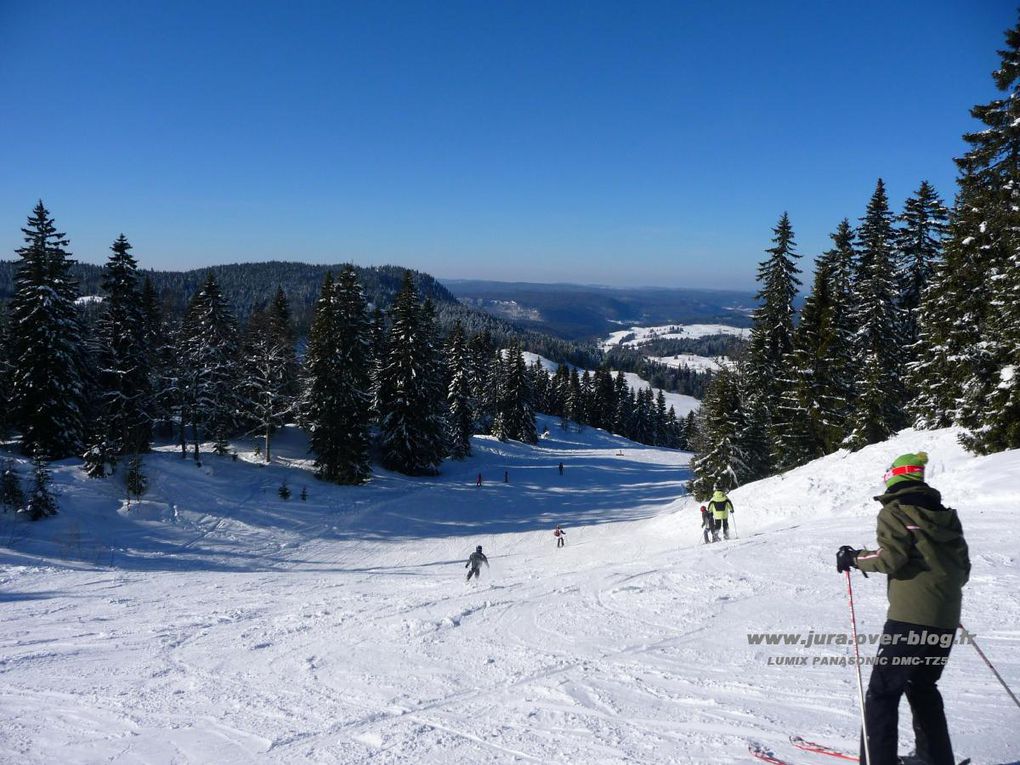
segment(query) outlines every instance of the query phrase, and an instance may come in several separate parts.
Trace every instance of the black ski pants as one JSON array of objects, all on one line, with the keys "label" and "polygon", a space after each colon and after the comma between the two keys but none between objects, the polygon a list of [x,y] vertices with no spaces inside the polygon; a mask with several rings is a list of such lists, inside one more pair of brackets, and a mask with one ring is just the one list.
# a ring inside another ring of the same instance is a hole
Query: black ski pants
[{"label": "black ski pants", "polygon": [[714,532],[717,534],[720,529],[722,529],[724,535],[728,540],[728,518],[721,519],[715,518],[714,521]]},{"label": "black ski pants", "polygon": [[[897,765],[898,711],[901,695],[906,695],[912,714],[917,756],[930,765],[955,765],[942,699],[937,684],[949,655],[955,630],[931,627],[890,620],[884,626],[883,641],[889,640],[889,645],[881,645],[871,675],[866,695],[865,720],[870,741],[870,765]],[[862,732],[860,763],[866,763]]]},{"label": "black ski pants", "polygon": [[473,575],[476,579],[480,579],[480,567],[476,566],[472,566],[467,575],[467,581],[470,581]]},{"label": "black ski pants", "polygon": [[561,537],[557,537],[557,547],[563,547],[565,544],[565,540],[563,536],[559,536]]}]

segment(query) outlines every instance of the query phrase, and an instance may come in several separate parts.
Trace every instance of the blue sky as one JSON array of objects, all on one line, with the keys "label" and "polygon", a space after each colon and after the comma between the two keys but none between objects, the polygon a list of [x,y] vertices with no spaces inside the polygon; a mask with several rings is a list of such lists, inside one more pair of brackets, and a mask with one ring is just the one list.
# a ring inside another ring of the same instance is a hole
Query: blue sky
[{"label": "blue sky", "polygon": [[0,257],[11,258],[25,218],[40,196],[69,235],[77,258],[101,263],[117,233],[127,234],[143,267],[174,268],[267,259],[407,265],[444,277],[748,289],[779,214],[788,209],[806,261],[828,245],[827,235],[842,217],[860,217],[878,176],[884,177],[896,206],[927,177],[949,201],[970,107],[995,96],[991,77],[1005,30],[1016,22],[1016,4],[992,0],[879,2],[488,2],[480,0],[429,2],[21,2],[0,0]]}]

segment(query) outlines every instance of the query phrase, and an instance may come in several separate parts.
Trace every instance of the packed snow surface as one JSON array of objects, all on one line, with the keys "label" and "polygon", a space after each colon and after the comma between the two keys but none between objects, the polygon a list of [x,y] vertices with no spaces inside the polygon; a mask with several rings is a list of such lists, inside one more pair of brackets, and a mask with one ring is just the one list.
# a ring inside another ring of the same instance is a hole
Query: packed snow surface
[{"label": "packed snow surface", "polygon": [[[973,458],[960,451],[954,431],[912,432],[853,454],[837,453],[788,474],[733,491],[739,539],[703,546],[696,502],[680,496],[688,454],[635,445],[595,430],[563,432],[550,417],[539,419],[551,432],[536,448],[477,437],[473,456],[430,480],[380,473],[364,487],[334,487],[312,480],[300,437],[288,432],[279,442],[280,463],[269,466],[209,455],[199,468],[168,450],[145,457],[152,488],[144,501],[126,508],[117,481],[90,481],[72,461],[54,466],[62,513],[35,525],[0,517],[0,762],[37,763],[699,763],[747,763],[747,740],[758,741],[799,764],[822,759],[791,750],[790,733],[853,749],[858,721],[853,668],[812,661],[852,657],[849,646],[751,645],[748,633],[847,633],[850,627],[844,579],[833,570],[836,547],[872,543],[880,477],[892,458],[905,451],[929,451],[928,479],[962,514],[974,571],[965,595],[964,622],[1009,683],[1020,689],[1020,580],[1016,513],[1020,494],[1020,452]],[[970,646],[957,646],[941,682],[957,753],[983,765],[1020,762],[1017,711]],[[853,577],[860,631],[879,632],[886,612],[884,577]],[[479,543],[491,561],[478,584],[465,585],[464,560]],[[567,547],[556,549],[552,530],[557,522],[567,530]],[[911,748],[905,705],[900,750]],[[807,666],[776,665],[775,658],[807,658]],[[284,478],[295,494],[288,502],[276,495]]]}]

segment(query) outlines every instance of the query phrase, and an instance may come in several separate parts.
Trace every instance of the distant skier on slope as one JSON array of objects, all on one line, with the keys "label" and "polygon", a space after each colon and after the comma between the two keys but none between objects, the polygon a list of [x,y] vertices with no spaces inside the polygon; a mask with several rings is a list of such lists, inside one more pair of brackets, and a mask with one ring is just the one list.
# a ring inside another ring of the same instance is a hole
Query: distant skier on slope
[{"label": "distant skier on slope", "polygon": [[704,544],[711,543],[710,536],[714,529],[714,523],[712,515],[708,510],[706,506],[703,504],[700,508],[701,518],[701,525],[703,532]]},{"label": "distant skier on slope", "polygon": [[719,531],[721,528],[725,539],[729,540],[729,515],[735,511],[732,503],[726,494],[722,490],[716,489],[709,503],[709,508],[713,516],[714,521],[713,526],[713,541],[719,541]]},{"label": "distant skier on slope", "polygon": [[[900,455],[884,475],[886,493],[874,498],[882,504],[877,521],[878,549],[871,551],[842,546],[837,553],[837,572],[842,573],[853,567],[863,571],[887,574],[889,607],[876,662],[867,688],[864,717],[869,741],[871,765],[897,765],[897,713],[901,695],[905,693],[912,711],[918,760],[933,765],[951,765],[955,763],[942,700],[937,684],[949,655],[960,618],[963,585],[968,581],[970,569],[968,548],[956,510],[943,506],[940,493],[924,482],[924,467],[929,457],[923,452]],[[860,763],[866,762],[865,743],[862,736]]]},{"label": "distant skier on slope", "polygon": [[483,562],[489,569],[489,563],[486,556],[483,554],[481,544],[476,549],[470,556],[464,568],[470,567],[470,571],[468,572],[466,581],[470,581],[473,575],[478,580],[480,577],[480,567]]},{"label": "distant skier on slope", "polygon": [[554,531],[554,536],[557,541],[557,548],[563,547],[565,544],[565,532],[558,523]]}]

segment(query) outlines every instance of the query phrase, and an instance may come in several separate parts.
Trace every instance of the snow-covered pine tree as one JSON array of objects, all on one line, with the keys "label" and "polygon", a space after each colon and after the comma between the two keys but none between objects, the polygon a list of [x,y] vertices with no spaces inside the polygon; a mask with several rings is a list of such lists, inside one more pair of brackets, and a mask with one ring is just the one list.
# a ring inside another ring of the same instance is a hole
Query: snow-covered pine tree
[{"label": "snow-covered pine tree", "polygon": [[144,473],[142,459],[140,455],[136,453],[130,458],[125,476],[125,487],[129,504],[132,497],[138,500],[148,489],[148,479]]},{"label": "snow-covered pine tree", "polygon": [[51,487],[52,480],[48,463],[40,449],[33,457],[33,485],[23,511],[30,520],[35,521],[57,514],[58,510],[57,502]]},{"label": "snow-covered pine tree", "polygon": [[925,429],[948,427],[960,420],[965,387],[984,356],[982,337],[991,301],[991,289],[985,269],[985,252],[992,240],[987,232],[981,233],[980,224],[984,218],[981,209],[966,201],[967,193],[961,193],[951,213],[944,255],[923,293],[918,315],[919,338],[914,361],[907,366],[907,384],[912,393],[907,408],[915,427]]},{"label": "snow-covered pine tree", "polygon": [[747,412],[757,414],[747,423],[764,429],[768,443],[762,441],[763,434],[755,430],[743,437],[746,447],[755,449],[764,448],[765,453],[748,454],[748,463],[754,472],[753,478],[764,477],[772,472],[774,463],[781,460],[781,453],[791,445],[784,443],[791,423],[783,419],[779,404],[783,389],[783,374],[785,358],[793,349],[794,309],[793,303],[800,283],[794,234],[788,214],[784,211],[773,231],[773,246],[767,249],[768,256],[759,266],[757,278],[761,286],[757,296],[761,303],[754,313],[747,355],[742,376]]},{"label": "snow-covered pine tree", "polygon": [[473,336],[468,342],[469,372],[472,394],[472,409],[476,422],[476,432],[486,433],[490,431],[494,414],[495,394],[492,384],[498,376],[493,369],[498,358],[491,334],[487,329]]},{"label": "snow-covered pine tree", "polygon": [[283,362],[283,375],[285,382],[283,391],[285,395],[295,398],[299,395],[300,387],[299,381],[300,369],[297,359],[296,348],[297,336],[288,297],[282,286],[278,286],[275,295],[267,310],[266,315],[270,334],[274,339],[276,346],[281,350],[284,357]]},{"label": "snow-covered pine tree", "polygon": [[856,395],[849,421],[849,433],[844,442],[845,446],[855,449],[884,440],[906,424],[905,393],[903,382],[904,340],[900,332],[902,326],[897,300],[898,290],[893,267],[897,237],[883,181],[879,178],[858,231],[859,252],[858,273],[854,284],[857,300],[855,321],[854,356],[858,371],[854,386]]},{"label": "snow-covered pine tree", "polygon": [[665,398],[663,392],[660,388],[655,395],[655,407],[653,416],[654,434],[654,440],[653,445],[658,446],[669,446],[670,436],[668,428],[669,422],[668,423],[667,408]]},{"label": "snow-covered pine tree", "polygon": [[970,113],[982,123],[982,129],[963,136],[970,149],[957,162],[962,172],[960,183],[960,204],[969,207],[967,218],[977,223],[960,244],[982,243],[980,254],[989,290],[984,316],[976,316],[981,333],[979,344],[968,351],[971,362],[968,379],[964,383],[964,399],[960,419],[968,431],[962,440],[969,449],[982,454],[1020,447],[1020,27],[1019,23],[1006,32],[1006,47],[999,51],[1000,67],[992,74],[996,87],[1004,96],[973,108]]},{"label": "snow-covered pine tree", "polygon": [[666,441],[665,445],[669,448],[678,449],[684,449],[686,445],[686,437],[684,431],[684,422],[677,417],[674,406],[670,404],[666,417],[665,431],[666,433]]},{"label": "snow-covered pine tree", "polygon": [[152,394],[149,400],[149,418],[153,425],[153,432],[165,438],[172,436],[174,423],[169,403],[171,397],[166,389],[170,381],[168,377],[173,367],[176,338],[175,326],[165,319],[162,304],[150,277],[146,274],[141,287],[141,297],[143,336],[142,344],[147,356],[147,363],[149,371],[149,386]]},{"label": "snow-covered pine tree", "polygon": [[422,305],[409,270],[405,275],[403,287],[396,298],[391,312],[392,320],[386,359],[380,370],[376,397],[380,420],[380,447],[385,467],[410,475],[429,475],[437,473],[446,452],[444,435],[445,425],[443,414],[445,402],[438,371],[438,351],[434,344],[434,330],[429,324],[432,320],[428,306]]},{"label": "snow-covered pine tree", "polygon": [[9,322],[6,304],[1,304],[0,309],[0,439],[6,439],[12,425],[11,421],[12,385],[14,372],[10,357],[11,351],[11,340],[9,328]]},{"label": "snow-covered pine tree", "polygon": [[97,383],[98,389],[97,424],[93,429],[96,439],[90,448],[115,459],[121,455],[148,452],[152,438],[151,403],[153,394],[149,350],[145,347],[146,337],[145,316],[138,282],[137,263],[131,252],[132,247],[122,233],[111,246],[112,253],[103,269],[102,288],[105,294],[98,323]]},{"label": "snow-covered pine tree", "polygon": [[13,369],[11,396],[13,420],[21,435],[21,450],[27,454],[56,459],[79,453],[83,436],[82,418],[85,393],[82,379],[81,330],[76,305],[77,287],[69,272],[73,263],[66,249],[69,243],[65,235],[57,230],[49,213],[40,200],[23,230],[26,245],[16,251],[19,258],[15,280],[15,292],[10,304],[11,331],[10,358]]},{"label": "snow-covered pine tree", "polygon": [[330,272],[326,275],[311,327],[305,364],[304,421],[310,432],[310,449],[316,456],[316,475],[322,479],[345,484],[358,484],[367,481],[371,472],[369,462],[369,424],[371,399],[372,333],[365,300],[353,266],[344,266],[335,283]]},{"label": "snow-covered pine tree", "polygon": [[615,424],[617,405],[615,394],[614,380],[608,367],[603,366],[595,371],[591,384],[591,394],[590,409],[588,416],[591,425],[612,432]]},{"label": "snow-covered pine tree", "polygon": [[260,435],[264,440],[263,457],[266,463],[271,462],[271,441],[275,433],[295,411],[296,401],[294,390],[296,375],[294,367],[296,363],[289,314],[284,295],[282,305],[275,303],[282,296],[280,292],[268,310],[253,313],[248,322],[242,346],[242,383],[244,414],[251,432]]},{"label": "snow-covered pine tree", "polygon": [[742,483],[741,477],[748,473],[745,457],[739,444],[739,434],[745,429],[740,391],[736,377],[729,368],[723,367],[715,376],[707,392],[698,413],[694,439],[691,446],[697,455],[691,460],[691,468],[694,476],[688,483],[688,491],[699,501],[706,501],[716,489],[729,491]]},{"label": "snow-covered pine tree", "polygon": [[906,200],[903,213],[899,216],[900,226],[898,233],[896,275],[900,289],[898,301],[902,323],[901,332],[904,341],[903,352],[907,354],[906,364],[912,363],[916,355],[916,345],[919,338],[918,313],[923,293],[942,257],[942,242],[947,230],[948,210],[934,187],[925,179],[914,194]]},{"label": "snow-covered pine tree", "polygon": [[575,423],[580,431],[585,408],[584,401],[584,394],[579,373],[575,367],[568,371],[566,395],[561,420],[561,426],[564,430],[568,430],[571,422]]},{"label": "snow-covered pine tree", "polygon": [[184,318],[179,338],[179,356],[181,360],[182,385],[186,401],[185,414],[192,429],[194,454],[197,462],[201,440],[205,437],[216,437],[235,432],[240,419],[243,402],[240,394],[239,343],[237,323],[213,274],[209,272],[204,284],[191,300]]},{"label": "snow-covered pine tree", "polygon": [[579,380],[579,393],[577,402],[575,406],[575,421],[580,425],[591,425],[593,421],[593,383],[591,374],[589,370],[585,369],[581,374]]},{"label": "snow-covered pine tree", "polygon": [[827,393],[833,408],[833,442],[827,443],[826,452],[834,451],[849,434],[851,402],[855,394],[856,365],[853,344],[856,328],[854,322],[856,299],[853,288],[853,280],[856,266],[855,233],[848,220],[844,218],[830,236],[834,246],[823,254],[829,265],[829,288],[832,304],[829,314],[831,341],[828,352],[828,363],[830,378]]},{"label": "snow-covered pine tree", "polygon": [[4,459],[0,466],[0,506],[3,512],[21,512],[25,506],[26,500],[19,476],[12,459]]},{"label": "snow-covered pine tree", "polygon": [[492,434],[501,440],[515,440],[531,444],[537,443],[537,437],[534,412],[531,401],[531,392],[528,385],[527,367],[520,346],[514,344],[504,351],[504,359],[501,366],[503,374],[498,394],[497,409],[492,428]]},{"label": "snow-covered pine tree", "polygon": [[691,410],[683,421],[683,443],[680,448],[689,451],[693,449],[693,445],[699,436],[698,428],[699,424],[696,410]]},{"label": "snow-covered pine tree", "polygon": [[617,373],[614,377],[611,372],[613,387],[613,399],[615,406],[611,431],[618,434],[624,434],[628,431],[632,414],[630,390],[627,380],[623,373]]},{"label": "snow-covered pine tree", "polygon": [[847,350],[852,337],[846,314],[849,266],[852,249],[852,233],[845,219],[831,236],[835,246],[818,258],[811,292],[805,302],[794,336],[794,348],[787,358],[783,395],[780,402],[781,419],[787,427],[777,467],[784,471],[836,450],[845,436],[844,428],[848,399],[848,382],[850,374],[850,358]]},{"label": "snow-covered pine tree", "polygon": [[528,368],[528,376],[529,386],[532,392],[533,407],[536,412],[549,413],[549,393],[551,385],[551,380],[540,358],[535,358]]},{"label": "snow-covered pine tree", "polygon": [[566,365],[560,364],[550,380],[550,384],[547,397],[548,403],[546,412],[558,417],[562,417],[565,409],[567,394],[569,390],[569,371]]},{"label": "snow-covered pine tree", "polygon": [[474,432],[474,414],[472,408],[472,388],[470,376],[470,363],[465,335],[462,324],[457,321],[447,343],[446,358],[448,378],[447,398],[448,412],[447,416],[450,456],[455,459],[464,459],[471,454],[471,437]]}]

